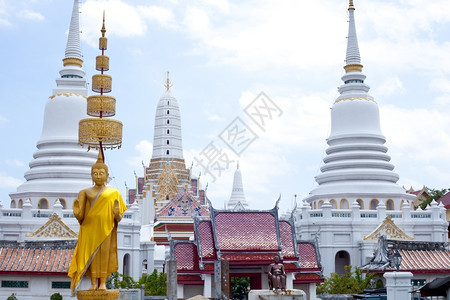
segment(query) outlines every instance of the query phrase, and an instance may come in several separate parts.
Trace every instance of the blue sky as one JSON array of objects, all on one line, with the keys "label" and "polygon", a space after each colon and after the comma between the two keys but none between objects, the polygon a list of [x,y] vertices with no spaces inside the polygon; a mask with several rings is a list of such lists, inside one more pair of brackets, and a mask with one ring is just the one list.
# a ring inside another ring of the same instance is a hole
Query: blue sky
[{"label": "blue sky", "polygon": [[[117,100],[117,119],[124,123],[124,140],[122,149],[106,152],[113,180],[110,184],[125,192],[125,181],[130,188],[134,186],[134,172],[143,175],[141,161],[148,165],[152,149],[154,116],[157,103],[164,91],[165,74],[169,70],[173,84],[172,92],[180,104],[186,165],[190,165],[211,142],[235,161],[214,180],[194,164],[194,174],[202,173],[202,186],[208,185],[208,196],[218,208],[229,198],[236,161],[240,162],[246,196],[251,208],[263,209],[272,207],[280,194],[282,211],[291,208],[296,194],[298,200],[306,196],[313,187],[327,147],[326,140],[330,131],[330,107],[338,95],[337,88],[341,83],[346,47],[348,0],[292,1],[204,1],[83,0],[81,6],[82,48],[88,81],[94,73],[103,10],[106,10],[106,24],[110,61],[110,74],[113,78],[113,95]],[[450,3],[446,0],[427,1],[423,0],[407,1],[355,0],[355,17],[364,75],[380,108],[382,130],[396,171],[400,176],[399,184],[418,189],[424,185],[434,188],[450,187]],[[73,0],[0,0],[0,29],[2,68],[0,75],[0,132],[3,142],[0,152],[0,202],[9,207],[9,196],[23,180],[41,134],[44,105],[51,93],[62,64]],[[255,140],[237,157],[218,136],[238,117],[255,132]],[[263,91],[283,112],[274,116],[261,131],[244,112],[244,108]]]}]

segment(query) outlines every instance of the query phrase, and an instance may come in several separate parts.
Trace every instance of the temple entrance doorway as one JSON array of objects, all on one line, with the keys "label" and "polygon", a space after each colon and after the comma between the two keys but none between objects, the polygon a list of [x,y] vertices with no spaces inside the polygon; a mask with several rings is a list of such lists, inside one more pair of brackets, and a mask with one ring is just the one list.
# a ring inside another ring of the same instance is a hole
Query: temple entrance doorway
[{"label": "temple entrance doorway", "polygon": [[335,272],[339,275],[343,275],[345,272],[345,266],[350,265],[350,256],[348,252],[342,250],[338,252],[337,251],[335,258]]},{"label": "temple entrance doorway", "polygon": [[261,273],[230,273],[230,277],[231,299],[247,299],[247,295],[250,289],[262,289],[261,278]]}]

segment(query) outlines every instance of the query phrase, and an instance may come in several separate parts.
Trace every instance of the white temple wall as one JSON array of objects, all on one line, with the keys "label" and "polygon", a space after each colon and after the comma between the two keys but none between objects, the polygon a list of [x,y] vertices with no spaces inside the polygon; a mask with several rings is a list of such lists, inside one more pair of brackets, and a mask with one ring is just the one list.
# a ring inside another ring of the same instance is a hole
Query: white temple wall
[{"label": "white temple wall", "polygon": [[379,205],[376,210],[361,210],[358,205],[354,205],[349,209],[334,209],[327,203],[320,209],[311,209],[310,205],[304,203],[297,211],[295,216],[297,240],[309,240],[318,238],[321,261],[324,271],[324,275],[328,276],[335,271],[335,255],[340,251],[347,251],[350,256],[350,263],[355,266],[362,266],[371,258],[376,244],[376,240],[364,240],[365,236],[371,234],[385,219],[389,215],[397,226],[408,235],[419,241],[426,241],[447,242],[447,223],[444,208],[434,203],[425,210],[412,211],[408,205],[404,205],[401,210],[386,210],[385,205]]}]

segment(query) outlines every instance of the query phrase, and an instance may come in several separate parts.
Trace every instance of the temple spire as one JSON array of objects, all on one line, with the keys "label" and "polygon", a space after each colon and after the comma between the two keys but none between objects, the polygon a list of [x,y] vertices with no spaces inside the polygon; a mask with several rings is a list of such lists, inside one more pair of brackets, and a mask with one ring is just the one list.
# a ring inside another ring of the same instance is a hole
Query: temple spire
[{"label": "temple spire", "polygon": [[82,66],[82,56],[80,40],[79,17],[79,0],[74,0],[73,8],[69,30],[68,38],[66,46],[65,55],[63,62],[64,66],[69,65],[75,65]]},{"label": "temple spire", "polygon": [[243,210],[247,209],[248,205],[248,204],[245,197],[242,179],[242,175],[240,170],[239,169],[239,162],[237,162],[237,166],[236,170],[234,174],[232,192],[230,198],[230,199],[226,204],[226,208],[230,210]]},{"label": "temple spire", "polygon": [[166,82],[165,82],[164,86],[166,87],[166,91],[169,92],[171,87],[173,86],[173,85],[170,79],[169,72],[167,72]]},{"label": "temple spire", "polygon": [[355,8],[353,4],[353,0],[350,0],[349,5],[348,11],[349,15],[349,21],[348,38],[347,43],[346,60],[346,64],[344,68],[346,72],[357,71],[361,72],[362,68],[360,55],[356,32],[356,29],[354,15]]}]

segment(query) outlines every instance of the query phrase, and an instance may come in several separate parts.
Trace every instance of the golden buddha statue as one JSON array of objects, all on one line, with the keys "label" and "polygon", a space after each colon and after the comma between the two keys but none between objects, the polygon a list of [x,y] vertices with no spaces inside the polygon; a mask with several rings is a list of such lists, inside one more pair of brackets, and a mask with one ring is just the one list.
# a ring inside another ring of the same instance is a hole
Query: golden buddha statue
[{"label": "golden buddha statue", "polygon": [[69,269],[68,276],[72,279],[70,288],[74,291],[84,274],[91,278],[91,286],[90,290],[106,290],[106,278],[118,269],[117,244],[117,229],[118,223],[122,218],[124,211],[127,209],[119,190],[105,186],[109,175],[107,165],[103,163],[102,155],[100,150],[98,159],[91,169],[91,175],[95,186],[79,191],[78,198],[74,200],[73,209],[74,214],[80,224],[77,247],[76,245]]}]

